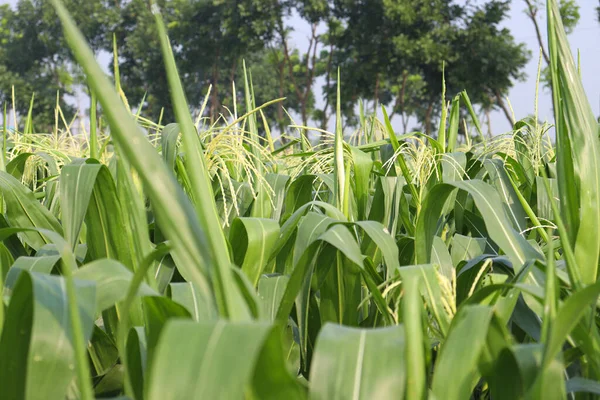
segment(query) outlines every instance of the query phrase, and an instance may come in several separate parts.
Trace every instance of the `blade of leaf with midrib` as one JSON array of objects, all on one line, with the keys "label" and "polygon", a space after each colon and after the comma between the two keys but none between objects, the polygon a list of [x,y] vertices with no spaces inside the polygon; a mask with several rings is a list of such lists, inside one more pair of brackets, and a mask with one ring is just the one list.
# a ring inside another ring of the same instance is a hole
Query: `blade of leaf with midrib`
[{"label": "blade of leaf with midrib", "polygon": [[273,207],[271,218],[276,221],[279,221],[283,211],[283,205],[285,200],[286,194],[286,188],[289,181],[290,177],[286,175],[271,173],[264,175],[267,182],[273,191],[272,199]]},{"label": "blade of leaf with midrib", "polygon": [[75,57],[87,75],[89,85],[97,95],[111,128],[111,136],[139,174],[143,181],[148,194],[155,207],[155,211],[165,234],[171,241],[173,255],[183,276],[196,283],[207,296],[211,293],[208,281],[208,247],[205,234],[200,225],[189,200],[152,146],[139,130],[137,125],[97,63],[91,51],[66,10],[59,0],[53,0],[52,2],[61,20],[66,37]]},{"label": "blade of leaf with midrib", "polygon": [[[25,248],[17,236],[13,236],[9,235],[8,237],[3,237],[3,244],[10,253],[13,258],[17,258],[21,256],[25,256],[29,255]],[[10,229],[10,226],[6,220],[3,214],[0,214],[0,230]]]},{"label": "blade of leaf with midrib", "polygon": [[217,315],[207,302],[202,298],[201,294],[192,282],[175,282],[169,284],[169,294],[172,300],[185,307],[189,312],[195,321],[203,321],[215,319]]},{"label": "blade of leaf with midrib", "polygon": [[149,368],[152,365],[157,343],[161,333],[169,319],[174,318],[182,319],[185,318],[190,319],[191,315],[187,309],[183,306],[166,297],[143,297],[142,301],[145,323],[144,327],[147,346],[147,364]]},{"label": "blade of leaf with midrib", "polygon": [[334,177],[333,187],[334,205],[343,212],[346,217],[348,217],[345,193],[346,173],[344,157],[344,145],[342,125],[341,100],[340,92],[341,88],[340,71],[338,68],[337,81],[337,91],[336,114],[335,136],[334,149],[334,167],[333,165]]},{"label": "blade of leaf with midrib", "polygon": [[416,242],[416,259],[418,263],[428,262],[430,258],[433,239],[445,200],[451,193],[455,187],[470,193],[484,219],[490,238],[508,255],[512,262],[516,272],[518,272],[527,259],[541,259],[541,255],[517,232],[511,227],[498,195],[494,188],[479,179],[466,181],[454,182],[450,184],[438,184],[429,193],[424,203],[417,223]]},{"label": "blade of leaf with midrib", "polygon": [[[335,220],[314,212],[310,212],[303,217],[298,229],[294,245],[293,268],[277,309],[276,319],[280,324],[284,324],[288,317],[293,303],[295,302],[299,335],[299,343],[303,361],[307,362],[308,343],[309,309],[312,274],[320,246],[319,238]],[[323,271],[331,269],[326,267]]]},{"label": "blade of leaf with midrib", "polygon": [[[153,246],[151,242],[148,227],[144,193],[134,184],[134,171],[127,160],[120,156],[120,149],[117,149],[117,172],[116,177],[117,191],[117,195],[122,213],[122,217],[124,222],[124,237],[123,241],[129,245],[132,254],[133,270],[137,270],[143,263],[144,258],[153,251]],[[158,289],[156,269],[158,266],[155,268],[151,269],[147,276],[148,282],[151,287]]]},{"label": "blade of leaf with midrib", "polygon": [[[579,186],[578,203],[563,204],[563,207],[570,207],[567,213],[577,220],[572,223],[578,223],[580,227],[571,226],[569,230],[570,242],[575,244],[575,257],[581,273],[582,283],[591,284],[596,281],[598,273],[598,263],[600,255],[600,189],[600,143],[598,139],[599,128],[598,123],[586,95],[581,79],[574,62],[571,49],[564,29],[559,6],[556,0],[548,0],[547,5],[549,51],[551,56],[550,65],[554,98],[555,118],[557,129],[557,145],[570,144],[569,148],[565,148],[558,153],[558,162],[559,186],[562,202],[566,191]],[[575,167],[574,178],[572,168],[573,163]],[[568,218],[565,222],[571,222]]]},{"label": "blade of leaf with midrib", "polygon": [[211,183],[203,154],[203,149],[192,119],[178,72],[166,29],[159,9],[155,2],[151,1],[153,13],[158,31],[174,112],[182,134],[186,169],[189,174],[197,219],[206,233],[207,254],[212,263],[207,263],[206,267],[210,272],[210,279],[217,306],[221,314],[235,320],[245,320],[251,318],[250,310],[235,282],[230,269],[231,263],[225,236],[220,224]]},{"label": "blade of leaf with midrib", "polygon": [[175,160],[177,156],[177,143],[180,133],[179,125],[174,123],[166,125],[161,132],[161,140],[162,156],[165,162],[170,169],[174,170],[175,166]]},{"label": "blade of leaf with midrib", "polygon": [[4,320],[4,316],[5,312],[3,298],[4,300],[4,283],[6,275],[11,265],[13,264],[14,260],[8,249],[3,245],[5,244],[0,243],[0,336],[3,328]]},{"label": "blade of leaf with midrib", "polygon": [[452,239],[452,247],[451,252],[452,262],[456,268],[461,261],[468,261],[485,253],[486,240],[482,238],[471,237],[458,234],[455,234]]},{"label": "blade of leaf with midrib", "polygon": [[34,153],[24,152],[15,156],[11,161],[7,163],[5,171],[13,176],[17,179],[21,179],[24,173],[26,162],[29,158],[35,155]]},{"label": "blade of leaf with midrib", "polygon": [[65,238],[73,250],[79,239],[79,235],[98,174],[103,165],[92,161],[88,163],[83,159],[78,159],[65,166],[61,169],[60,182],[60,198],[62,218],[61,219],[65,233]]},{"label": "blade of leaf with midrib", "polygon": [[198,323],[185,321],[171,321],[165,326],[156,349],[155,359],[150,369],[148,379],[147,396],[149,400],[162,400],[192,398],[221,399],[234,399],[243,398],[244,392],[253,375],[254,366],[261,350],[272,328],[267,323],[230,323],[219,319],[219,321]]},{"label": "blade of leaf with midrib", "polygon": [[490,235],[491,239],[503,249],[512,261],[517,272],[527,259],[538,259],[542,257],[520,234],[511,228],[505,213],[499,210],[503,210],[498,194],[494,189],[484,182],[479,180],[471,180],[469,181],[456,182],[452,185],[468,192],[474,199],[478,209],[483,216],[487,230]]},{"label": "blade of leaf with midrib", "polygon": [[313,175],[301,175],[289,184],[285,198],[285,212],[283,215],[284,220],[285,220],[302,206],[312,200],[313,196],[313,183],[317,177]]},{"label": "blade of leaf with midrib", "polygon": [[460,94],[461,97],[466,106],[469,113],[475,126],[481,140],[484,144],[486,143],[479,121],[466,90],[463,90]]},{"label": "blade of leaf with midrib", "polygon": [[373,329],[356,329],[328,323],[321,331],[318,338],[312,364],[309,382],[310,398],[315,400],[320,399],[334,400],[357,399],[403,399],[406,377],[406,370],[404,356],[405,340],[402,326]]},{"label": "blade of leaf with midrib", "polygon": [[482,351],[479,363],[479,370],[489,385],[492,398],[503,400],[508,400],[519,399],[523,397],[525,387],[519,366],[511,345],[511,337],[504,323],[495,315],[490,322],[486,340],[486,345]]},{"label": "blade of leaf with midrib", "polygon": [[[345,225],[336,225],[320,236],[320,240],[331,244],[334,248],[327,246],[322,250],[323,255],[329,250],[335,250],[334,256],[333,267],[325,277],[320,287],[320,314],[323,322],[336,322],[348,326],[357,326],[359,322],[359,310],[356,305],[361,303],[362,298],[361,289],[361,274],[364,270],[363,263],[363,257],[356,241]],[[331,261],[322,261],[318,259],[316,265],[331,263]]]},{"label": "blade of leaf with midrib", "polygon": [[368,236],[376,245],[378,250],[382,253],[384,262],[385,262],[387,269],[387,278],[391,277],[399,266],[399,255],[398,248],[392,236],[387,231],[383,225],[375,221],[357,221],[355,224],[362,228]]},{"label": "blade of leaf with midrib", "polygon": [[412,275],[403,281],[404,296],[402,300],[402,319],[404,323],[406,342],[405,350],[406,354],[407,388],[406,398],[418,400],[425,398],[426,388],[426,367],[425,346],[423,335],[423,323],[422,319],[423,311],[423,305],[421,296],[419,292],[419,276]]},{"label": "blade of leaf with midrib", "polygon": [[446,150],[449,153],[453,153],[455,149],[458,136],[460,115],[460,94],[456,95],[452,101],[449,124],[448,137],[448,142]]},{"label": "blade of leaf with midrib", "polygon": [[600,396],[600,382],[595,381],[579,377],[575,377],[566,381],[566,387],[567,393],[577,393],[575,392],[584,393],[590,393],[595,395]]},{"label": "blade of leaf with midrib", "polygon": [[263,218],[237,218],[232,224],[229,235],[229,240],[232,247],[235,261],[237,265],[241,266],[242,270],[248,277],[252,285],[256,286],[260,276],[264,271],[280,232],[279,224],[274,220]]},{"label": "blade of leaf with midrib", "polygon": [[261,276],[259,280],[257,292],[263,309],[263,314],[267,320],[271,321],[275,320],[277,309],[280,303],[289,279],[289,277],[285,275],[281,275],[277,276]]},{"label": "blade of leaf with midrib", "polygon": [[[275,245],[269,262],[273,261],[280,252],[286,245],[294,233],[303,216],[313,207],[317,207],[322,208],[327,216],[342,221],[346,221],[345,216],[336,208],[330,204],[319,201],[312,201],[301,206],[291,215],[281,227],[280,235]],[[297,249],[294,246],[295,254]]]},{"label": "blade of leaf with midrib", "polygon": [[282,333],[277,329],[272,329],[267,337],[264,344],[259,353],[254,369],[254,373],[250,389],[247,391],[249,399],[264,400],[270,399],[275,400],[283,399],[300,400],[307,398],[307,391],[305,386],[301,384],[300,380],[290,374],[288,370],[286,356],[283,351],[284,345],[282,338]]},{"label": "blade of leaf with midrib", "polygon": [[453,261],[446,245],[442,239],[438,236],[435,236],[433,241],[431,255],[431,263],[434,264],[439,265],[439,269],[440,273],[450,281],[453,279],[454,266]]},{"label": "blade of leaf with midrib", "polygon": [[525,211],[521,205],[514,189],[513,188],[502,161],[498,159],[493,159],[484,161],[485,167],[505,206],[506,211],[512,224],[513,228],[519,232],[523,232],[527,229]]},{"label": "blade of leaf with midrib", "polygon": [[542,370],[547,367],[560,351],[562,345],[567,337],[586,313],[591,313],[593,309],[589,306],[594,305],[600,293],[600,281],[592,285],[587,287],[569,296],[558,310],[549,335],[549,339],[544,352],[542,366]]},{"label": "blade of leaf with midrib", "polygon": [[469,398],[475,385],[479,378],[477,367],[480,353],[484,347],[490,321],[493,314],[492,308],[484,306],[466,306],[461,308],[453,320],[447,337],[442,346],[435,364],[435,371],[431,389],[436,398],[448,400],[460,400]]},{"label": "blade of leaf with midrib", "polygon": [[[56,218],[44,207],[35,198],[32,192],[11,175],[0,170],[0,192],[2,193],[6,207],[6,217],[9,223],[12,227],[25,228],[40,228],[50,230],[62,234],[62,227]],[[21,233],[25,242],[35,249],[39,248],[50,241],[38,232],[29,231]]]},{"label": "blade of leaf with midrib", "polygon": [[[32,272],[38,272],[43,273],[50,274],[54,267],[60,259],[60,255],[50,255],[48,256],[26,257],[20,257],[16,259],[11,268],[12,269],[19,269],[26,270]],[[14,282],[9,281],[7,276],[6,285],[8,287],[12,286],[16,281],[17,276],[14,276]]]},{"label": "blade of leaf with midrib", "polygon": [[[90,192],[89,204],[82,201],[73,204],[79,209],[78,215],[84,212],[87,231],[88,260],[92,260],[104,258],[109,258],[118,260],[129,269],[133,271],[136,262],[130,242],[130,236],[123,233],[128,231],[127,222],[123,218],[123,213],[119,201],[116,187],[111,174],[105,166],[100,165],[96,173],[95,179],[86,182],[76,189],[80,192],[85,190]],[[78,167],[85,169],[89,167],[96,169],[93,164],[85,164]]]},{"label": "blade of leaf with midrib", "polygon": [[[465,153],[457,152],[452,153],[447,153],[443,154],[439,162],[439,165],[442,170],[442,181],[445,183],[450,183],[454,181],[462,181],[466,174],[465,172],[467,167],[467,158]],[[458,193],[452,193],[446,201],[446,204],[443,211],[446,213],[453,209],[455,206]]]},{"label": "blade of leaf with midrib", "polygon": [[427,307],[430,311],[433,317],[437,322],[439,331],[443,336],[447,335],[451,320],[445,309],[442,300],[442,294],[438,278],[434,266],[430,264],[414,265],[400,267],[397,271],[403,279],[411,279],[416,278],[414,281],[419,283],[419,288],[422,296],[427,299]]},{"label": "blade of leaf with midrib", "polygon": [[[7,310],[4,323],[10,323],[10,329],[4,328],[0,337],[0,383],[2,387],[3,396],[16,400],[25,399],[25,390],[27,382],[27,370],[29,346],[32,334],[33,311],[34,307],[32,299],[33,283],[31,277],[27,276],[20,280],[14,290],[16,294],[12,296],[10,305]],[[0,306],[4,309],[4,302]]]},{"label": "blade of leaf with midrib", "polygon": [[351,147],[352,162],[354,174],[353,175],[354,179],[353,180],[354,185],[353,189],[356,197],[357,209],[357,220],[365,220],[367,216],[367,209],[369,197],[369,189],[370,183],[369,179],[373,163],[372,158],[355,147]]},{"label": "blade of leaf with midrib", "polygon": [[[535,179],[536,185],[538,189],[536,197],[537,197],[537,217],[545,219],[552,221],[554,217],[550,200],[547,193],[544,189],[544,180],[541,176],[536,176]],[[559,198],[559,188],[557,179],[548,179],[548,183],[550,187],[552,193],[555,197],[555,199]]]},{"label": "blade of leaf with midrib", "polygon": [[[108,397],[121,392],[123,387],[124,367],[120,364],[116,364],[101,377],[94,387],[94,394],[97,398],[101,398],[107,400],[130,400],[131,398],[126,396]],[[76,394],[70,396],[71,399],[76,396]]]},{"label": "blade of leaf with midrib", "polygon": [[[75,377],[75,372],[72,366],[75,362],[71,324],[69,317],[67,297],[64,278],[42,274],[23,271],[13,290],[0,343],[0,383],[2,387],[2,396],[14,399],[35,399],[64,398],[68,386]],[[84,281],[75,281],[79,308],[85,340],[89,338],[92,332],[94,317],[95,288],[92,283]]]},{"label": "blade of leaf with midrib", "polygon": [[[48,171],[48,177],[54,177],[59,175],[59,168],[57,164],[57,160],[52,156],[44,152],[37,152],[33,153],[22,153],[13,158],[6,166],[6,171],[17,179],[19,180],[24,176],[26,161],[32,157],[38,157],[43,160]],[[46,194],[43,203],[46,207],[50,208],[51,201],[53,200],[57,184],[57,181],[53,179],[49,179],[46,183]]]},{"label": "blade of leaf with midrib", "polygon": [[105,331],[100,328],[96,325],[94,325],[93,332],[88,345],[88,351],[95,376],[101,376],[107,373],[117,362],[119,355],[115,344]]},{"label": "blade of leaf with midrib", "polygon": [[[133,277],[133,273],[126,268],[123,264],[115,260],[107,259],[100,259],[87,264],[75,271],[73,277],[76,279],[95,282],[97,290],[96,293],[96,312],[99,313],[125,299],[129,285]],[[151,289],[147,284],[142,283],[138,291],[138,296],[158,296],[159,294]]]},{"label": "blade of leaf with midrib", "polygon": [[135,327],[131,329],[127,338],[126,349],[127,356],[126,354],[128,373],[128,378],[130,379],[132,388],[137,399],[142,400],[144,395],[144,378],[146,371],[147,348],[146,339],[143,327]]},{"label": "blade of leaf with midrib", "polygon": [[298,233],[295,240],[293,261],[294,267],[296,266],[308,247],[323,233],[324,233],[331,224],[336,222],[335,219],[310,211],[302,219],[298,227]]}]

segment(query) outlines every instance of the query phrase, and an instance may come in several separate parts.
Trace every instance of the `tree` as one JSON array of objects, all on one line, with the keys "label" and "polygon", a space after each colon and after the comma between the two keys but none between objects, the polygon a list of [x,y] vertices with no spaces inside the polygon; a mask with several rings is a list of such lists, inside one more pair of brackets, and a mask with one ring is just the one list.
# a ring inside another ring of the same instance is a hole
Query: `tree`
[{"label": "tree", "polygon": [[[524,0],[527,7],[525,11],[526,14],[532,22],[538,42],[539,48],[541,49],[543,57],[548,65],[550,61],[543,39],[543,34],[539,25],[540,11],[545,11],[545,2],[538,0]],[[559,6],[563,24],[567,34],[571,33],[574,28],[577,24],[580,18],[579,9],[579,5],[573,0],[560,0]]]},{"label": "tree", "polygon": [[[527,7],[525,12],[533,24],[541,54],[545,62],[545,66],[541,73],[541,80],[546,87],[552,90],[550,73],[549,69],[550,59],[546,49],[546,46],[543,40],[543,33],[540,28],[539,24],[539,20],[545,13],[545,2],[541,0],[524,0]],[[563,25],[567,34],[570,34],[578,23],[580,18],[579,11],[580,7],[575,0],[559,0],[559,9]]]},{"label": "tree", "polygon": [[[307,126],[310,116],[321,121],[321,127],[325,128],[327,124],[327,105],[324,111],[315,109],[314,87],[317,77],[326,75],[326,85],[330,84],[332,62],[331,58],[332,52],[325,50],[328,45],[328,34],[334,27],[334,22],[331,18],[330,6],[328,0],[288,0],[280,3],[283,11],[278,18],[276,43],[282,50],[283,60],[278,60],[280,69],[287,71],[287,76],[291,83],[291,87],[298,101],[298,110],[303,125]],[[307,48],[303,53],[301,49],[291,49],[289,43],[289,36],[293,29],[285,24],[284,18],[290,15],[294,11],[310,26],[310,34]],[[318,32],[320,23],[328,26],[327,32],[323,33]]]},{"label": "tree", "polygon": [[426,132],[431,132],[432,123],[441,110],[439,95],[442,85],[442,69],[445,64],[447,93],[456,93],[466,88],[475,103],[487,109],[500,106],[501,99],[508,91],[516,79],[522,78],[520,72],[526,63],[528,55],[524,45],[516,43],[508,30],[499,28],[508,11],[508,2],[493,0],[477,6],[456,4],[450,0],[364,0],[359,2],[348,0],[335,0],[335,16],[342,22],[343,30],[336,38],[336,48],[338,53],[334,58],[345,72],[346,80],[342,90],[346,99],[351,102],[358,98],[375,99],[381,104],[392,106],[392,114],[401,114],[404,127],[409,116],[416,117]]},{"label": "tree", "polygon": [[[442,85],[442,66],[446,65],[446,84],[450,95],[466,88],[474,102],[486,110],[502,106],[502,98],[520,74],[527,57],[524,47],[516,43],[508,31],[499,27],[508,10],[508,1],[490,0],[473,5],[451,0],[158,0],[169,31],[170,39],[189,104],[197,110],[212,85],[207,113],[212,122],[232,108],[234,96],[240,112],[244,109],[241,61],[246,60],[252,75],[257,104],[278,97],[288,97],[286,102],[265,111],[283,132],[286,118],[284,107],[298,114],[304,126],[312,121],[325,130],[335,112],[337,83],[335,71],[340,68],[342,76],[342,110],[346,124],[357,124],[356,105],[359,98],[369,100],[373,108],[378,104],[386,104],[392,116],[400,116],[405,130],[410,118],[416,118],[428,133],[441,110],[439,95]],[[135,106],[144,100],[142,113],[152,119],[170,123],[174,117],[154,20],[146,0],[68,0],[67,5],[95,49],[112,52],[112,37],[116,37],[121,83],[130,105]],[[61,88],[62,97],[80,83],[54,16],[45,0],[21,0],[16,11],[3,7],[0,39],[10,44],[0,49],[0,93],[5,100],[9,94],[8,82],[17,83],[27,97],[31,91],[41,92],[34,113],[47,121],[54,107],[54,93]],[[304,21],[310,28],[307,48],[294,47],[290,40],[292,15]],[[18,98],[19,113],[25,111],[29,99]],[[322,102],[318,100],[319,83],[324,81]],[[18,54],[18,48],[32,48],[31,54]],[[237,81],[235,93],[231,81]]]},{"label": "tree", "polygon": [[509,122],[514,123],[512,116],[503,101],[514,81],[522,80],[524,76],[522,69],[528,61],[529,53],[524,44],[516,44],[509,30],[505,28],[499,28],[501,21],[506,17],[509,7],[508,3],[492,1],[472,13],[464,30],[460,31],[453,46],[460,56],[456,61],[449,63],[447,72],[449,88],[455,91],[463,89],[467,91],[472,102],[480,105],[483,110],[488,112],[497,107],[501,109]]},{"label": "tree", "polygon": [[[250,56],[246,61],[250,73],[254,91],[256,106],[277,98],[286,98],[275,106],[263,109],[267,119],[271,124],[271,128],[276,127],[280,133],[285,132],[285,128],[289,121],[286,111],[301,114],[303,101],[298,97],[298,93],[306,93],[304,82],[305,72],[302,67],[297,49],[291,54],[293,80],[289,78],[289,74],[283,48],[279,47],[279,43],[275,43],[271,46]],[[306,103],[306,109],[312,112],[315,99],[311,90],[310,97]],[[300,85],[297,91],[296,85]]]},{"label": "tree", "polygon": [[[2,44],[0,51],[0,102],[12,103],[12,89],[14,85],[16,111],[20,114],[25,114],[29,108],[31,96],[35,93],[33,108],[34,126],[39,130],[49,130],[53,124],[57,98],[62,109],[68,118],[74,114],[74,108],[65,102],[65,96],[73,93],[74,88],[80,81],[77,70],[73,68],[72,59],[63,37],[62,30],[53,9],[47,1],[39,0],[20,0],[14,10],[5,5],[0,7],[0,40]],[[94,48],[98,49],[102,46],[107,34],[115,20],[115,14],[108,5],[109,0],[66,0],[66,4]]]},{"label": "tree", "polygon": [[[199,106],[207,92],[208,86],[212,85],[209,113],[211,120],[216,119],[223,110],[220,105],[227,101],[231,107],[231,82],[241,77],[241,61],[263,51],[272,38],[275,23],[280,11],[278,3],[274,0],[242,0],[231,2],[216,0],[200,1],[172,0],[159,3],[167,25],[173,49],[189,103],[193,106]],[[154,20],[145,0],[132,0],[123,6],[120,13],[121,19],[116,31],[123,87],[128,97],[136,105],[146,93],[145,112],[156,120],[164,107],[164,120],[173,120],[173,116],[162,58],[158,44]]]}]

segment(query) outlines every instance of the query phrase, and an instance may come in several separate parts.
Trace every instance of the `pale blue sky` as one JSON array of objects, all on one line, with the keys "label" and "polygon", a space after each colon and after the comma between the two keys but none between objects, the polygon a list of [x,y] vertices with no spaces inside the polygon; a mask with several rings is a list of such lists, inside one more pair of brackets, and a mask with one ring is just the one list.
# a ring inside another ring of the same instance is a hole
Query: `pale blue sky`
[{"label": "pale blue sky", "polygon": [[[596,7],[599,5],[597,0],[579,0],[581,20],[569,39],[574,52],[578,49],[581,54],[583,83],[595,114],[600,116],[600,73],[598,73],[600,64],[600,25],[597,19]],[[518,120],[533,112],[535,95],[535,81],[539,53],[537,40],[531,22],[524,13],[525,5],[524,0],[512,0],[510,16],[504,25],[510,29],[517,42],[524,42],[532,52],[532,57],[525,69],[528,78],[523,82],[517,82],[509,94],[509,98]],[[539,105],[540,119],[552,121],[552,114],[550,93],[546,90],[540,88]],[[298,46],[305,47],[306,39],[309,34],[309,27],[295,21],[291,21],[295,29],[291,41]],[[510,129],[510,125],[502,113],[498,111],[492,114],[492,127],[494,135]],[[18,0],[0,0],[0,4],[16,4]],[[541,21],[541,27],[545,37],[545,17]],[[539,13],[544,17],[546,13]]]}]

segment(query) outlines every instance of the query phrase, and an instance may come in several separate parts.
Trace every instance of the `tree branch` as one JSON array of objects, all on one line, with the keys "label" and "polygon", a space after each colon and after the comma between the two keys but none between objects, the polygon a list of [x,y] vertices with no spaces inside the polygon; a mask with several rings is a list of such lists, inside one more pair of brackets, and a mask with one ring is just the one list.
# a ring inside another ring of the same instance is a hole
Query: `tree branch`
[{"label": "tree branch", "polygon": [[544,59],[549,66],[550,60],[548,55],[545,49],[540,29],[539,25],[537,21],[537,11],[538,11],[535,7],[531,2],[531,0],[524,0],[528,7],[528,11],[526,14],[532,22],[534,26],[538,42]]},{"label": "tree branch", "polygon": [[496,90],[494,94],[495,94],[497,104],[502,110],[505,116],[511,125],[512,126],[517,121],[514,121],[513,117],[507,106],[504,102],[502,96],[498,90]]}]

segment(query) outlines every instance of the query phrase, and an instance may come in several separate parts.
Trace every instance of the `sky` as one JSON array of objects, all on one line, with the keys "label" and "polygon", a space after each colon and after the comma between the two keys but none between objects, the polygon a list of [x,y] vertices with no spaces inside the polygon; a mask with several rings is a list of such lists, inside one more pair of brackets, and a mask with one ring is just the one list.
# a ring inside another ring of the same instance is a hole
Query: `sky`
[{"label": "sky", "polygon": [[[598,4],[598,0],[579,0],[581,18],[578,25],[569,37],[570,43],[575,55],[578,49],[581,55],[582,75],[583,84],[595,115],[600,115],[600,74],[598,70],[600,63],[600,22],[598,22],[596,8]],[[531,59],[525,68],[526,79],[522,82],[516,82],[509,94],[508,98],[514,110],[517,120],[525,117],[533,113],[535,101],[536,78],[538,65],[539,49],[533,25],[524,12],[526,6],[524,0],[512,0],[509,16],[503,25],[511,31],[516,41],[525,43],[532,53]],[[294,16],[289,23],[295,28],[291,38],[293,44],[305,49],[309,34],[309,27]],[[550,91],[540,88],[538,104],[539,108],[539,118],[543,121],[553,121]],[[497,134],[509,131],[511,127],[504,114],[500,111],[495,111],[491,116],[492,132]],[[545,36],[546,29],[545,12],[540,12],[540,28]],[[19,0],[0,0],[0,4],[16,4]],[[108,56],[105,60],[101,60],[103,67],[107,64]],[[460,3],[465,1],[456,1]]]}]

